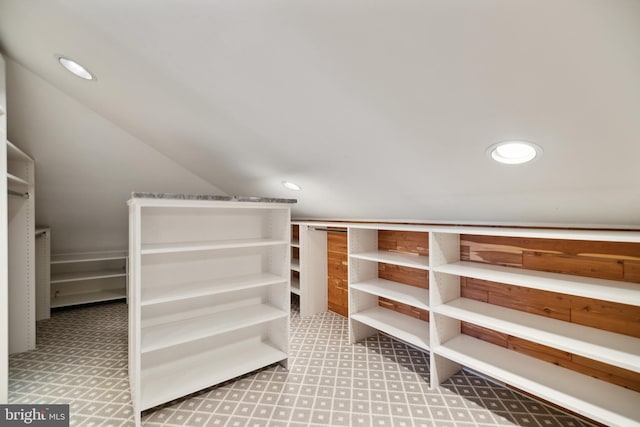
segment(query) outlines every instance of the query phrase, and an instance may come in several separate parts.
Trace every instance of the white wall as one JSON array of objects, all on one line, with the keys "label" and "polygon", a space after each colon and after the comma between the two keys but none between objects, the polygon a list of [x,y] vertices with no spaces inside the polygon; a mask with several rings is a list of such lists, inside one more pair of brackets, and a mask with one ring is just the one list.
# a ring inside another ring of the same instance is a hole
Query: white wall
[{"label": "white wall", "polygon": [[[52,231],[52,253],[126,248],[128,228],[126,202],[132,191],[178,192],[212,194],[226,194],[218,188],[195,175],[114,124],[54,87],[14,61],[7,59],[7,77],[8,107],[12,112],[8,126],[9,139],[36,160],[36,224],[50,226]],[[124,101],[121,108],[126,109]]]}]

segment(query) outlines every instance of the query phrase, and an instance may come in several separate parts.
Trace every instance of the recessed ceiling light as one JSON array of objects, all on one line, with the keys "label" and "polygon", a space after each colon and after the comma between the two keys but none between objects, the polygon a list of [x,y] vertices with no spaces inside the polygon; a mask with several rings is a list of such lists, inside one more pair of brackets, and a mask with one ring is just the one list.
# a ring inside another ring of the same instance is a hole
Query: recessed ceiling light
[{"label": "recessed ceiling light", "polygon": [[95,77],[83,66],[73,60],[70,59],[63,56],[58,56],[58,60],[61,65],[70,72],[78,77],[87,80],[95,80]]},{"label": "recessed ceiling light", "polygon": [[291,190],[297,191],[301,190],[301,187],[298,185],[294,183],[288,181],[284,181],[283,180],[282,185]]},{"label": "recessed ceiling light", "polygon": [[520,164],[529,162],[542,155],[542,148],[535,144],[525,141],[505,141],[493,145],[489,147],[488,152],[493,160],[506,164]]}]

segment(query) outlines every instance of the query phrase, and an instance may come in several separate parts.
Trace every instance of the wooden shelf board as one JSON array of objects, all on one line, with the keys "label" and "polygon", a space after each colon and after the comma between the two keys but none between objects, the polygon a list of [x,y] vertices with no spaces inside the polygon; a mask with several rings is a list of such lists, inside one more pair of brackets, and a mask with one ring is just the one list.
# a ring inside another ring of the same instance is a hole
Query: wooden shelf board
[{"label": "wooden shelf board", "polygon": [[266,239],[244,239],[220,241],[202,242],[183,242],[165,243],[143,244],[141,252],[142,255],[160,254],[186,252],[243,248],[262,247],[289,244],[284,240],[264,238]]},{"label": "wooden shelf board", "polygon": [[120,269],[114,269],[112,270],[91,271],[79,272],[73,272],[53,274],[52,273],[50,282],[51,284],[60,283],[76,282],[79,281],[118,277],[125,277],[127,274]]},{"label": "wooden shelf board", "polygon": [[299,279],[295,278],[292,278],[291,281],[291,293],[293,293],[297,295],[301,295],[300,284],[300,283]]},{"label": "wooden shelf board", "polygon": [[300,264],[299,259],[293,259],[292,257],[291,262],[291,270],[295,271],[300,272]]},{"label": "wooden shelf board", "polygon": [[446,264],[432,269],[437,272],[497,282],[530,288],[561,293],[602,300],[640,306],[640,288],[637,283],[623,282],[609,280],[568,275],[485,264],[466,261],[461,261],[456,263]]},{"label": "wooden shelf board", "polygon": [[168,286],[148,288],[142,288],[141,302],[141,306],[145,306],[200,297],[272,285],[286,282],[286,279],[271,273],[262,273],[205,281],[185,283],[174,283]]},{"label": "wooden shelf board", "polygon": [[460,335],[434,349],[434,353],[516,387],[526,392],[534,394],[569,410],[586,416],[607,425],[615,425],[636,426],[640,425],[640,413],[638,409],[639,393],[530,357],[465,335]]},{"label": "wooden shelf board", "polygon": [[59,295],[61,296],[51,298],[51,308],[56,308],[75,305],[98,302],[114,300],[126,298],[126,292],[123,288],[122,290],[109,290],[74,294],[64,295]]},{"label": "wooden shelf board", "polygon": [[397,265],[424,270],[429,270],[429,259],[427,256],[423,256],[387,251],[369,251],[371,252],[353,253],[349,255],[351,258]]},{"label": "wooden shelf board", "polygon": [[56,264],[75,263],[82,262],[103,261],[123,259],[127,259],[127,251],[109,251],[105,252],[90,252],[80,253],[58,254],[51,254],[51,264]]},{"label": "wooden shelf board", "polygon": [[141,342],[141,350],[142,354],[216,335],[287,317],[288,313],[265,304],[260,304],[216,312],[200,316],[176,320],[170,316],[166,322],[157,319],[153,319],[153,325],[145,327],[146,320],[142,319]]},{"label": "wooden shelf board", "polygon": [[434,313],[440,314],[535,342],[640,373],[640,338],[615,333],[498,306],[464,298],[461,298],[433,308]]},{"label": "wooden shelf board", "polygon": [[384,279],[377,278],[348,285],[353,289],[382,297],[425,310],[429,310],[429,290]]},{"label": "wooden shelf board", "polygon": [[143,364],[141,371],[141,404],[139,410],[144,410],[236,377],[286,359],[288,354],[275,348],[267,342],[263,342],[257,338],[252,340],[247,340],[193,355],[177,357],[163,364],[145,369]]},{"label": "wooden shelf board", "polygon": [[293,239],[291,242],[291,246],[294,247],[299,248],[300,246],[300,241],[297,239]]},{"label": "wooden shelf board", "polygon": [[414,346],[424,350],[429,350],[429,323],[382,307],[373,307],[357,313],[351,314],[350,318],[372,327],[397,338]]}]

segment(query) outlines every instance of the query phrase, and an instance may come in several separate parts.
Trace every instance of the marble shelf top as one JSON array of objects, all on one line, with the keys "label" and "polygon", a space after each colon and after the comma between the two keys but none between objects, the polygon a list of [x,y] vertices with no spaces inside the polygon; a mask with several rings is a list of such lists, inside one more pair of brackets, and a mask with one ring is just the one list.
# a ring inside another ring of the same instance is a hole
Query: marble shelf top
[{"label": "marble shelf top", "polygon": [[174,193],[164,193],[142,192],[133,192],[131,197],[134,199],[158,199],[181,200],[195,200],[218,201],[258,202],[263,203],[297,203],[297,199],[288,199],[261,197],[239,196],[202,195]]}]

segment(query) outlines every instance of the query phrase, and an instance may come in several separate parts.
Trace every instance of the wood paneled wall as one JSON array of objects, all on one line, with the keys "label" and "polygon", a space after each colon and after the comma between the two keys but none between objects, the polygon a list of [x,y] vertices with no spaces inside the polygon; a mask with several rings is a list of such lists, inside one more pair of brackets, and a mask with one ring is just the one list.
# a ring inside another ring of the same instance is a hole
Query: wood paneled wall
[{"label": "wood paneled wall", "polygon": [[291,227],[291,239],[292,241],[295,240],[299,241],[299,226],[294,224],[292,224]]},{"label": "wood paneled wall", "polygon": [[[514,238],[461,235],[461,260],[502,265],[520,268],[631,282],[640,284],[640,244],[542,239]],[[640,307],[591,299],[468,278],[461,278],[461,295],[465,297],[505,307],[636,337],[640,337]],[[640,391],[640,374],[491,330],[464,323],[461,329],[464,333],[493,343],[633,390]]]},{"label": "wood paneled wall", "polygon": [[327,232],[327,251],[328,273],[328,309],[343,316],[348,317],[348,263],[347,240],[347,233]]},{"label": "wood paneled wall", "polygon": [[[378,250],[415,254],[427,256],[429,244],[428,233],[401,231],[396,231],[378,230]],[[428,289],[429,285],[428,271],[383,263],[378,263],[378,277],[389,280],[423,288]],[[426,321],[429,321],[429,312],[425,310],[420,309],[380,297],[378,302],[380,306]]]}]

